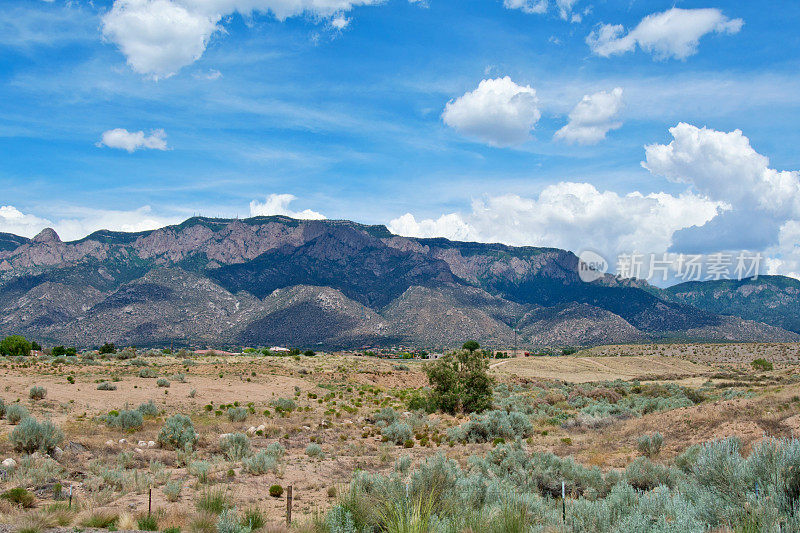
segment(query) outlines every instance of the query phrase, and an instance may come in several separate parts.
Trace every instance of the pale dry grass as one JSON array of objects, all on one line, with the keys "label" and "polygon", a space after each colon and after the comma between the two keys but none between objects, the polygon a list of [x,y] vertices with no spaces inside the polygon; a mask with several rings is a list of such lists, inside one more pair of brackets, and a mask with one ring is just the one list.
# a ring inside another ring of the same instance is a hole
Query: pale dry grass
[{"label": "pale dry grass", "polygon": [[670,379],[676,379],[709,375],[715,370],[709,366],[694,363],[685,359],[655,356],[599,357],[569,356],[553,356],[551,357],[527,357],[510,359],[493,368],[493,372],[500,375],[511,375],[529,379],[559,380],[577,383],[614,380],[649,379],[666,376]]}]

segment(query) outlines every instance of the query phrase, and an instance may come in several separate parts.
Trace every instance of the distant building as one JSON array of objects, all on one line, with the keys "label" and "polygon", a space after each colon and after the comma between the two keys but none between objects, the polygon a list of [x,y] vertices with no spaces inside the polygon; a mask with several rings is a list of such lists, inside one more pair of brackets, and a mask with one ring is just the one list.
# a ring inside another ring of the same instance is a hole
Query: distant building
[{"label": "distant building", "polygon": [[269,351],[272,352],[290,352],[291,350],[287,348],[283,347],[276,346],[269,348]]}]

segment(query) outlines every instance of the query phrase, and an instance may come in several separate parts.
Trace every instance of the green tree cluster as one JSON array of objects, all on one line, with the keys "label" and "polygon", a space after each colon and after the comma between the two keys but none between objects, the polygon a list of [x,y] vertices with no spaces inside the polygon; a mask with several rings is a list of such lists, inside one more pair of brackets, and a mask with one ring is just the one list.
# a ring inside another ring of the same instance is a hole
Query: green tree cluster
[{"label": "green tree cluster", "polygon": [[475,412],[481,412],[492,407],[494,381],[488,374],[488,362],[483,352],[478,350],[477,343],[466,348],[447,355],[431,363],[426,364],[424,368],[430,384],[431,390],[428,400],[430,408],[453,414],[460,412],[470,413]]},{"label": "green tree cluster", "polygon": [[31,342],[30,342],[22,336],[18,335],[12,335],[4,338],[0,343],[0,355],[7,356],[29,356],[33,347]]}]

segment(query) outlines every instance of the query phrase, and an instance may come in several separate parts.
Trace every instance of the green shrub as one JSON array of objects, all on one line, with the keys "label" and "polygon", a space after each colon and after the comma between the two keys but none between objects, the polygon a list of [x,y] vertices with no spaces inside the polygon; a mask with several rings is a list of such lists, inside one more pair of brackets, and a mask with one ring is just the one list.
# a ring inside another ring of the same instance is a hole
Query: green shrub
[{"label": "green shrub", "polygon": [[218,515],[227,509],[232,508],[232,504],[229,499],[225,491],[221,489],[206,489],[201,495],[197,501],[196,506],[198,510],[207,512]]},{"label": "green shrub", "polygon": [[310,457],[321,457],[323,454],[322,447],[318,444],[312,443],[307,446],[305,450],[305,454]]},{"label": "green shrub", "polygon": [[22,487],[18,487],[7,490],[0,494],[0,498],[25,508],[33,507],[35,499],[34,494]]},{"label": "green shrub", "polygon": [[401,444],[412,438],[412,429],[407,423],[397,421],[387,426],[382,431],[382,436],[388,440],[397,444]]},{"label": "green shrub", "polygon": [[140,404],[137,409],[143,416],[148,417],[154,417],[159,414],[159,410],[155,403],[151,399],[150,401]]},{"label": "green shrub", "polygon": [[230,461],[237,461],[249,456],[250,454],[250,439],[243,433],[234,433],[224,436],[220,441],[220,447]]},{"label": "green shrub", "polygon": [[143,426],[143,416],[141,412],[137,410],[124,410],[116,414],[110,414],[105,418],[108,425],[122,429],[126,431],[135,431],[141,429]]},{"label": "green shrub", "polygon": [[179,500],[182,490],[183,485],[181,481],[175,480],[171,480],[166,483],[162,489],[162,491],[166,499],[171,502],[175,502]]},{"label": "green shrub", "polygon": [[282,496],[284,490],[282,486],[278,484],[274,484],[269,487],[269,495],[272,497],[277,498]]},{"label": "green shrub", "polygon": [[448,431],[449,438],[462,442],[471,442],[475,443],[490,442],[498,438],[509,440],[529,437],[533,432],[533,426],[527,416],[517,411],[492,410],[481,415],[475,416],[469,421]]},{"label": "green shrub", "polygon": [[243,458],[242,465],[245,471],[253,475],[262,475],[271,472],[276,472],[277,468],[278,460],[275,456],[271,455],[263,450],[262,450],[251,456],[252,457]]},{"label": "green shrub", "polygon": [[392,407],[385,407],[378,412],[374,414],[372,418],[379,426],[383,426],[390,425],[399,420],[400,416]]},{"label": "green shrub", "polygon": [[30,416],[27,408],[19,404],[10,404],[6,409],[6,417],[9,423],[13,425],[20,423],[24,419]]},{"label": "green shrub", "polygon": [[638,440],[637,446],[640,453],[646,457],[653,458],[659,455],[663,441],[663,436],[658,432],[641,436]]},{"label": "green shrub", "polygon": [[147,514],[149,515],[144,515],[138,518],[137,522],[138,530],[143,531],[158,531],[158,520],[156,514]]},{"label": "green shrub", "polygon": [[751,366],[756,370],[765,371],[773,371],[773,363],[770,362],[763,358],[757,358],[751,362]]},{"label": "green shrub", "polygon": [[217,533],[250,533],[251,529],[241,523],[238,514],[235,509],[226,509],[219,515],[216,526]]},{"label": "green shrub", "polygon": [[271,404],[278,413],[288,413],[293,411],[296,409],[296,405],[294,401],[290,399],[282,398],[278,398],[269,403]]},{"label": "green shrub", "polygon": [[233,422],[241,422],[247,419],[248,415],[248,410],[242,407],[229,407],[226,412],[228,419]]},{"label": "green shrub", "polygon": [[103,510],[98,510],[93,512],[81,522],[81,525],[85,527],[101,529],[108,529],[115,528],[119,518],[117,514],[111,511]]},{"label": "green shrub", "polygon": [[158,441],[164,448],[181,450],[192,449],[198,438],[198,436],[191,420],[188,416],[177,414],[167,419],[158,436]]},{"label": "green shrub", "polygon": [[116,385],[106,381],[104,381],[97,386],[97,390],[108,391],[112,391],[117,390],[117,389]]},{"label": "green shrub", "polygon": [[58,428],[50,421],[38,422],[33,417],[27,417],[20,422],[14,429],[11,434],[9,440],[16,450],[28,453],[32,453],[37,451],[49,454],[63,441],[64,436],[60,429]]},{"label": "green shrub", "polygon": [[209,474],[212,470],[212,466],[210,462],[202,460],[191,462],[188,466],[188,470],[190,474],[196,477],[200,483],[207,483],[209,479]]},{"label": "green shrub", "polygon": [[266,520],[262,512],[256,508],[250,508],[245,511],[240,522],[254,532],[255,531],[261,529],[266,525]]},{"label": "green shrub", "polygon": [[33,400],[40,400],[45,398],[47,394],[47,390],[41,386],[35,386],[30,389],[29,394],[29,398]]},{"label": "green shrub", "polygon": [[2,418],[5,416],[6,412],[6,406],[4,400],[0,399],[0,418]]},{"label": "green shrub", "polygon": [[629,484],[638,490],[644,491],[648,491],[661,485],[672,486],[672,478],[669,469],[659,464],[654,463],[645,457],[639,457],[629,464],[625,471],[625,477]]},{"label": "green shrub", "polygon": [[160,387],[165,388],[169,388],[170,386],[170,381],[164,378],[159,378],[157,381],[157,386]]},{"label": "green shrub", "polygon": [[138,374],[139,378],[154,378],[158,377],[158,373],[155,369],[149,368],[141,368]]}]

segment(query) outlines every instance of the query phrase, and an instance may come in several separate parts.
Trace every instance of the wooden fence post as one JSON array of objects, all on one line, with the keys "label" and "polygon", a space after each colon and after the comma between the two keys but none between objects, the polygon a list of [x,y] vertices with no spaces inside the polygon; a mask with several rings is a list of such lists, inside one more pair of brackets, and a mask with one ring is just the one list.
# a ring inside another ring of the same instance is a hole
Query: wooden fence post
[{"label": "wooden fence post", "polygon": [[287,501],[286,516],[287,526],[291,526],[292,514],[293,487],[290,484],[287,488]]}]

